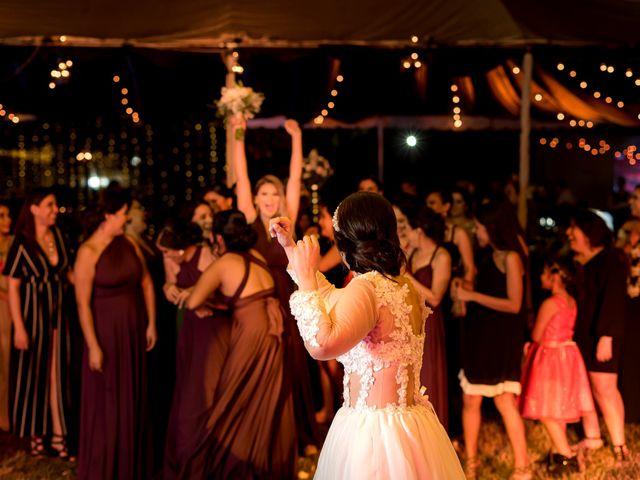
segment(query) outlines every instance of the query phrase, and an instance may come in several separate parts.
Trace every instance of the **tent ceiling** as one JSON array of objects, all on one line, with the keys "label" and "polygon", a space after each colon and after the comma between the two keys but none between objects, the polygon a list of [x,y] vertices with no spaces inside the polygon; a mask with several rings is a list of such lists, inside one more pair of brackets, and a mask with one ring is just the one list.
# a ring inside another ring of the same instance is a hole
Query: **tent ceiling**
[{"label": "tent ceiling", "polygon": [[0,2],[0,41],[9,44],[37,44],[66,35],[71,46],[118,46],[123,44],[159,48],[222,48],[238,39],[246,46],[306,47],[325,44],[342,44],[395,47],[406,45],[411,35],[418,35],[422,44],[430,42],[441,45],[487,45],[508,46],[545,43],[568,45],[598,44],[637,45],[636,27],[640,19],[640,0],[539,0],[532,2],[517,0],[424,0],[327,0],[320,2],[281,0],[181,0],[109,0],[63,0],[56,2],[48,0],[8,0]]}]

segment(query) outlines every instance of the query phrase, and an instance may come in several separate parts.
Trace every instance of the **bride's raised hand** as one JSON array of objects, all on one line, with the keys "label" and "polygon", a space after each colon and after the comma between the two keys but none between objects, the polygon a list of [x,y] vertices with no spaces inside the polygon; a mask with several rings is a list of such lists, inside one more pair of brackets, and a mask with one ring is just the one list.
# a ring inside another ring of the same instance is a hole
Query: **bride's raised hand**
[{"label": "bride's raised hand", "polygon": [[315,236],[306,236],[301,240],[299,240],[293,249],[290,261],[297,277],[299,286],[301,290],[313,290],[317,289],[317,284],[316,273],[318,269],[320,258],[320,249],[318,241]]}]

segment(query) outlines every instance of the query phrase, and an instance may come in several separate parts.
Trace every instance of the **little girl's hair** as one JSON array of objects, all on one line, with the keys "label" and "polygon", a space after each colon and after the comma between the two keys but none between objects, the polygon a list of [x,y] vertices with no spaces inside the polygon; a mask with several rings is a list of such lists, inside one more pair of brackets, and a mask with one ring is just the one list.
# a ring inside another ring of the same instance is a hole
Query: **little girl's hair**
[{"label": "little girl's hair", "polygon": [[549,269],[552,274],[559,274],[560,278],[562,279],[566,289],[573,297],[576,293],[576,284],[577,280],[576,277],[577,273],[573,263],[569,261],[561,258],[557,258],[546,262],[545,265]]}]

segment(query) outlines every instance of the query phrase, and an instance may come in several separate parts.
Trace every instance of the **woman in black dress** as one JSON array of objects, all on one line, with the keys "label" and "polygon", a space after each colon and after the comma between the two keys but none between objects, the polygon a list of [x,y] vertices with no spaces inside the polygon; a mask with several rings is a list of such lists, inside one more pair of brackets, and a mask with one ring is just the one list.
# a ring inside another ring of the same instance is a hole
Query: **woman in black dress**
[{"label": "woman in black dress", "polygon": [[44,453],[43,437],[51,435],[51,446],[61,458],[70,459],[66,444],[71,398],[70,380],[71,342],[69,326],[64,303],[69,267],[69,252],[59,229],[55,226],[58,210],[55,195],[49,189],[36,189],[28,196],[19,216],[16,227],[16,235],[6,259],[3,274],[9,277],[8,286],[9,303],[14,329],[14,347],[11,360],[11,408],[12,432],[21,437],[31,436],[31,454],[38,456]]},{"label": "woman in black dress", "polygon": [[74,268],[76,296],[79,318],[86,344],[82,365],[82,380],[78,478],[135,480],[150,477],[151,470],[150,427],[148,422],[146,354],[156,344],[155,301],[152,281],[145,266],[142,254],[134,241],[123,235],[128,205],[126,197],[120,192],[107,190],[95,210],[87,215],[85,222],[91,235],[80,247]]},{"label": "woman in black dress", "polygon": [[530,479],[532,475],[529,467],[524,425],[517,406],[516,396],[520,394],[520,368],[526,329],[526,321],[523,312],[523,297],[525,277],[525,255],[518,237],[513,217],[505,204],[485,204],[476,214],[476,234],[479,247],[486,247],[479,257],[476,291],[471,291],[461,286],[454,287],[453,293],[454,299],[469,302],[469,312],[465,320],[463,331],[462,368],[458,374],[463,392],[463,427],[467,460],[467,478],[474,478],[479,464],[477,456],[478,439],[481,423],[481,405],[483,397],[493,398],[496,406],[502,417],[514,452],[516,470],[511,478],[515,480]]},{"label": "woman in black dress", "polygon": [[[610,435],[617,461],[622,462],[630,457],[625,443],[624,420],[624,404],[617,384],[625,325],[627,300],[626,295],[627,270],[623,254],[612,247],[612,236],[605,223],[597,214],[587,210],[576,211],[567,232],[571,249],[575,252],[575,259],[580,267],[580,280],[578,298],[578,313],[575,326],[575,339],[581,351],[590,379],[594,397],[602,413]],[[584,416],[583,422],[586,438],[583,445],[592,449],[602,447],[597,412]]]}]

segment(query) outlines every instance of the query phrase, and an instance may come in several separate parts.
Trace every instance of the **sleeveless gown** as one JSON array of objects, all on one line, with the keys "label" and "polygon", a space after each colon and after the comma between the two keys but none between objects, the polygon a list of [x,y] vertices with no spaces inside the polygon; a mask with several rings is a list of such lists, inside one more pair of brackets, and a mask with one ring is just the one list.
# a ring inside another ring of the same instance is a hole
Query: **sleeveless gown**
[{"label": "sleeveless gown", "polygon": [[[445,341],[444,315],[440,306],[434,307],[428,304],[432,311],[426,322],[425,329],[425,339],[422,366],[420,374],[421,383],[426,387],[426,391],[442,425],[447,429],[448,423],[448,404],[447,367]],[[437,252],[437,247],[428,264],[411,273],[419,282],[428,288],[432,288],[433,276],[432,262]],[[411,265],[411,257],[408,264]]]},{"label": "sleeveless gown", "polygon": [[[213,400],[228,351],[231,322],[229,313],[222,309],[215,309],[213,315],[201,318],[193,311],[185,310],[183,323],[177,343],[176,380],[168,428],[164,460],[164,479],[176,478],[185,462],[207,435],[206,425],[209,412],[213,405]],[[199,261],[203,247],[199,245],[191,259],[183,263],[177,277],[176,285],[180,288],[189,288],[196,284],[202,273],[198,268]],[[202,465],[191,464],[190,470],[192,478],[203,478]]]},{"label": "sleeveless gown", "polygon": [[[291,391],[286,384],[287,376],[284,371],[283,310],[272,288],[241,298],[252,267],[270,270],[265,264],[248,253],[237,253],[244,258],[245,270],[243,280],[233,297],[224,297],[232,312],[232,324],[228,353],[220,378],[207,422],[207,436],[181,473],[179,478],[236,479],[293,479],[295,471],[296,446],[295,426]],[[204,474],[200,477],[192,475],[191,464],[204,464]]]},{"label": "sleeveless gown", "polygon": [[92,303],[92,311],[96,336],[104,356],[103,372],[90,371],[88,360],[88,351],[86,346],[82,362],[82,379],[78,479],[130,480],[149,478],[151,471],[151,457],[149,425],[147,413],[146,338],[147,316],[141,284],[143,266],[130,242],[123,236],[117,236],[105,249],[96,263]]},{"label": "sleeveless gown", "polygon": [[[445,430],[420,386],[419,372],[422,365],[424,341],[424,321],[428,314],[426,307],[407,279],[400,277],[392,280],[376,272],[369,272],[355,277],[346,288],[337,289],[327,282],[322,274],[318,274],[319,289],[313,292],[298,291],[291,297],[291,306],[300,330],[308,345],[317,344],[318,318],[329,311],[335,343],[350,349],[336,358],[344,367],[344,403],[334,418],[325,441],[314,478],[318,480],[363,479],[395,479],[446,480],[464,479],[462,468]],[[415,334],[413,325],[419,318],[421,322],[419,334]],[[364,338],[357,332],[366,332]]]},{"label": "sleeveless gown", "polygon": [[572,340],[577,311],[576,305],[568,305],[560,296],[552,296],[552,301],[556,303],[559,310],[550,320],[540,341],[532,343],[525,361],[521,385],[520,407],[523,417],[533,419],[550,418],[567,422],[577,422],[585,413],[595,410],[589,380],[584,362],[576,343]]},{"label": "sleeveless gown", "polygon": [[288,260],[284,251],[277,241],[270,239],[259,218],[252,225],[257,234],[257,240],[254,248],[264,257],[274,280],[276,296],[284,307],[284,330],[286,342],[285,359],[285,368],[288,374],[286,381],[293,392],[294,409],[299,446],[301,451],[308,445],[320,445],[320,437],[315,417],[315,411],[308,356],[304,347],[304,343],[295,326],[295,321],[288,308],[290,296],[295,291],[295,286],[287,272]]}]

